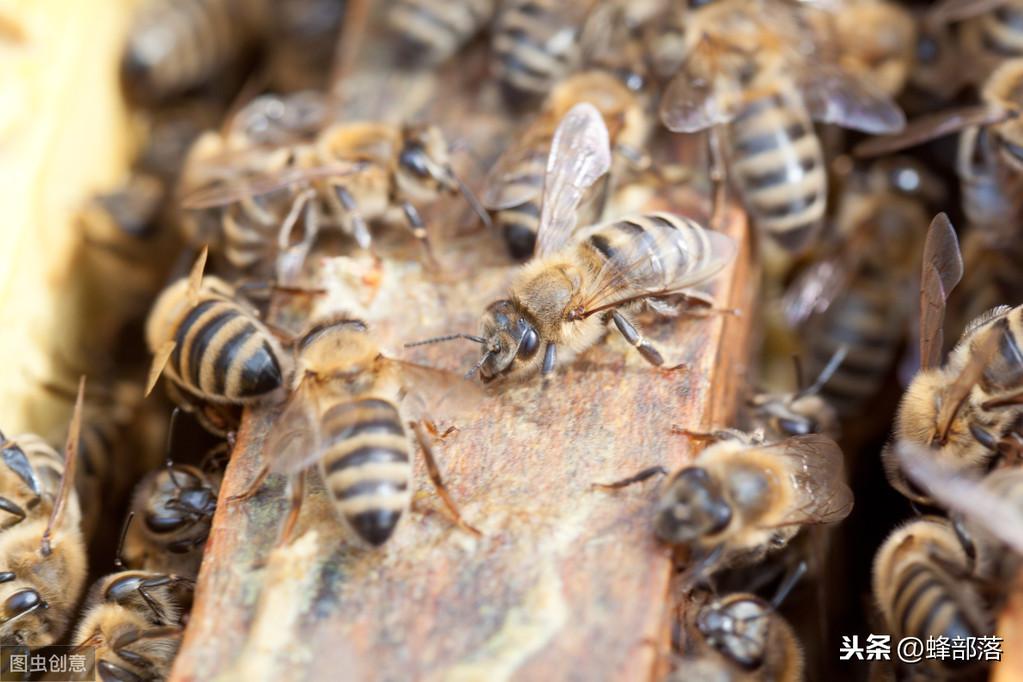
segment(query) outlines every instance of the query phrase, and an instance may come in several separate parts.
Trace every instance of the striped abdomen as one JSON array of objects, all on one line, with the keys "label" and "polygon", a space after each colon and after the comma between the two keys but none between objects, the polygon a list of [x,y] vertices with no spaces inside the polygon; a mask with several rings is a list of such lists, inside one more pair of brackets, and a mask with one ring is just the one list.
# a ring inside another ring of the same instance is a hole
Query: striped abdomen
[{"label": "striped abdomen", "polygon": [[452,56],[481,30],[494,14],[497,0],[400,0],[389,9],[388,21],[402,43],[402,50],[407,61],[416,64],[436,64]]},{"label": "striped abdomen", "polygon": [[270,332],[247,311],[234,302],[220,298],[205,298],[191,308],[174,330],[175,347],[167,366],[168,373],[185,388],[211,401],[238,403],[252,402],[278,388],[282,383],[282,369]]},{"label": "striped abdomen", "polygon": [[980,46],[993,59],[1001,60],[1007,58],[1023,56],[1023,6],[1012,3],[1007,3],[970,21],[977,24],[971,29],[976,31]]},{"label": "striped abdomen", "polygon": [[735,179],[747,208],[757,225],[783,247],[792,251],[802,250],[817,233],[826,209],[827,183],[822,149],[811,120],[798,96],[784,89],[748,105],[732,122],[729,136],[731,164]]},{"label": "striped abdomen", "polygon": [[[221,223],[224,256],[233,267],[244,272],[260,270],[273,263],[273,258],[277,251],[276,237],[279,230],[275,221],[270,223],[261,220],[261,216],[241,205],[234,205],[223,209]],[[258,202],[260,207],[270,211],[269,215],[273,216],[275,207],[267,206],[263,198],[255,197],[253,201]],[[283,219],[287,209],[280,211],[279,219]]]},{"label": "striped abdomen", "polygon": [[500,192],[495,195],[494,200],[499,206],[507,203],[504,198],[514,201],[521,197],[529,197],[521,203],[497,210],[493,218],[505,241],[511,256],[516,259],[523,260],[528,258],[533,254],[538,228],[543,188],[550,137],[545,135],[512,171],[502,176]]},{"label": "striped abdomen", "polygon": [[595,269],[618,273],[617,288],[623,291],[638,290],[654,292],[680,289],[688,283],[693,284],[716,272],[715,266],[724,258],[722,241],[729,241],[723,235],[705,230],[696,222],[684,217],[666,213],[653,213],[627,217],[597,228],[580,244],[583,258],[595,265]]},{"label": "striped abdomen", "polygon": [[520,104],[523,96],[530,99],[545,95],[551,87],[571,70],[579,58],[578,32],[580,27],[572,23],[566,15],[566,3],[579,2],[584,0],[514,0],[505,4],[497,19],[492,38],[493,71],[511,104]]},{"label": "striped abdomen", "polygon": [[892,623],[900,636],[914,636],[925,640],[930,637],[975,637],[984,635],[983,628],[972,622],[968,612],[957,599],[975,596],[957,589],[953,578],[937,567],[930,557],[907,562],[899,566],[895,576],[894,601],[892,612],[896,622]]},{"label": "striped abdomen", "polygon": [[829,307],[827,312],[809,325],[805,336],[809,351],[809,376],[816,376],[827,364],[841,346],[846,345],[848,350],[844,360],[821,390],[821,395],[843,417],[853,416],[878,392],[893,365],[907,325],[903,306],[894,305],[890,278],[881,273],[867,271],[859,274],[845,293],[839,296]]},{"label": "striped abdomen", "polygon": [[141,8],[132,25],[121,63],[122,82],[127,92],[135,99],[146,102],[165,99],[205,84],[238,59],[251,45],[262,28],[266,7],[263,0],[149,0]]},{"label": "striped abdomen", "polygon": [[325,411],[321,428],[326,446],[322,463],[324,480],[338,510],[359,536],[372,545],[380,545],[389,538],[410,500],[411,465],[409,455],[409,444],[397,406],[390,402],[373,397],[337,404]]}]

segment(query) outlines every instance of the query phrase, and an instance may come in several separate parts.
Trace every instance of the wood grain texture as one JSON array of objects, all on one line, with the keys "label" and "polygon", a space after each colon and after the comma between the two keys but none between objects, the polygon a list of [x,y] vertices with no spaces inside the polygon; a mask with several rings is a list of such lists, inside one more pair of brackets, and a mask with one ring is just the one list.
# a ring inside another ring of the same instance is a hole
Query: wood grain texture
[{"label": "wood grain texture", "polygon": [[[545,392],[536,381],[497,392],[456,423],[460,430],[435,448],[450,490],[468,521],[484,532],[479,540],[452,526],[417,461],[414,504],[389,542],[379,550],[363,548],[334,516],[319,484],[305,498],[295,543],[270,554],[287,504],[282,481],[275,476],[255,499],[218,506],[198,588],[197,601],[173,675],[174,680],[245,679],[637,680],[651,677],[667,634],[671,564],[666,549],[654,541],[650,523],[653,482],[614,494],[590,489],[593,482],[614,480],[656,463],[675,469],[691,456],[688,440],[671,433],[673,423],[697,429],[728,423],[743,385],[753,298],[747,248],[712,288],[721,304],[743,309],[743,316],[683,317],[647,326],[652,336],[688,362],[687,372],[654,371],[626,344],[613,336],[558,373]],[[482,237],[450,248],[443,257],[457,275],[430,279],[414,261],[408,266],[385,261],[379,291],[367,311],[386,348],[446,330],[471,331],[484,304],[501,293],[512,268],[487,256],[501,248]],[[226,476],[221,500],[244,490],[266,455],[260,447],[274,423],[274,407],[249,412]],[[437,345],[407,357],[454,370],[472,365],[474,348]],[[742,242],[746,226],[736,212],[727,230]],[[656,206],[673,205],[670,196],[660,195]]]}]

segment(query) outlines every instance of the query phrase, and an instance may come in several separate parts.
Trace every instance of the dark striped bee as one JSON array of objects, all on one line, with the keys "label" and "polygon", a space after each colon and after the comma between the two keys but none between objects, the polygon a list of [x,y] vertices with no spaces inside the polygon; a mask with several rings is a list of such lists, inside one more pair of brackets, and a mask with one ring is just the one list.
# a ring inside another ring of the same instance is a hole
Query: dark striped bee
[{"label": "dark striped bee", "polygon": [[268,6],[266,0],[147,0],[140,8],[134,18],[121,61],[121,78],[124,89],[133,100],[147,104],[156,103],[198,88],[209,83],[243,58],[263,36],[267,28]]},{"label": "dark striped bee", "polygon": [[[917,637],[924,641],[932,637],[963,638],[993,634],[992,617],[982,606],[984,602],[975,582],[969,579],[972,573],[972,564],[951,522],[938,517],[926,516],[911,521],[891,533],[876,554],[873,567],[873,592],[888,630],[896,641],[905,637]],[[950,657],[944,660],[937,658],[922,661],[919,665],[932,668],[932,673],[962,673],[977,661],[955,661]]]},{"label": "dark striped bee", "polygon": [[282,543],[290,539],[301,505],[307,468],[317,463],[338,515],[367,543],[378,547],[390,537],[411,499],[411,444],[405,424],[409,422],[425,458],[427,470],[441,498],[459,526],[475,533],[462,519],[444,487],[423,427],[414,421],[423,411],[452,410],[457,403],[479,404],[480,393],[471,383],[448,373],[384,357],[363,322],[341,316],[314,324],[297,343],[297,371],[287,407],[277,421],[267,447],[275,455],[240,499],[256,494],[268,472],[279,472],[291,475],[292,508],[282,530]]},{"label": "dark striped bee", "polygon": [[935,25],[954,22],[961,22],[958,28],[959,42],[963,58],[959,63],[976,83],[1006,60],[1023,56],[1023,3],[1018,0],[944,0],[935,6],[927,19]]},{"label": "dark striped bee", "polygon": [[[513,258],[524,259],[533,254],[540,217],[545,171],[552,140],[559,123],[575,104],[588,101],[600,112],[610,133],[610,141],[614,150],[634,156],[642,149],[651,129],[642,99],[611,75],[600,71],[589,71],[569,77],[553,89],[539,114],[518,137],[518,141],[502,155],[488,176],[482,198],[483,205],[494,212],[493,220],[504,238]],[[610,190],[607,183],[601,183],[588,196],[580,210],[582,224],[589,224],[599,219]]]},{"label": "dark striped bee", "polygon": [[665,362],[660,352],[636,330],[626,314],[643,303],[654,306],[683,300],[708,304],[705,295],[690,289],[707,281],[734,259],[735,243],[725,234],[708,231],[689,218],[664,213],[630,216],[611,223],[576,230],[576,212],[586,190],[609,170],[611,163],[609,135],[600,112],[588,102],[575,105],[565,116],[554,135],[548,160],[535,257],[523,268],[511,286],[509,297],[489,305],[481,321],[481,336],[470,339],[482,345],[481,359],[476,367],[485,383],[498,378],[523,379],[537,372],[547,376],[554,370],[560,350],[562,361],[570,360],[596,343],[612,321],[620,333],[650,363],[659,367]]},{"label": "dark striped bee", "polygon": [[179,646],[185,623],[192,604],[194,584],[191,579],[169,574],[146,571],[122,571],[102,577],[89,592],[81,620],[76,629],[72,642],[76,647],[95,647],[94,668],[91,672],[97,679],[110,682],[167,679]]},{"label": "dark striped bee", "polygon": [[65,450],[60,483],[55,496],[42,498],[42,502],[34,507],[23,521],[0,533],[0,644],[33,648],[50,645],[60,640],[71,623],[75,607],[86,579],[87,565],[85,542],[80,529],[81,513],[77,494],[74,489],[85,382],[83,377],[80,384]]},{"label": "dark striped bee", "polygon": [[173,283],[160,296],[147,319],[146,336],[148,347],[154,355],[146,390],[147,396],[163,372],[180,388],[210,402],[244,404],[262,400],[283,385],[286,371],[285,358],[276,339],[258,318],[255,311],[237,300],[233,286],[215,277],[202,277],[207,253],[204,249],[188,277]]},{"label": "dark striped bee", "polygon": [[129,525],[123,541],[123,563],[128,567],[192,577],[197,575],[216,505],[220,478],[191,465],[171,464],[166,467],[151,472],[136,485],[131,507],[137,522]]},{"label": "dark striped bee", "polygon": [[[803,30],[798,11],[783,3],[763,0],[720,0],[691,12],[687,26],[687,56],[661,101],[661,119],[670,130],[689,133],[710,129],[716,175],[724,177],[723,161],[727,154],[731,174],[755,224],[788,251],[801,251],[810,245],[819,231],[826,210],[827,180],[821,143],[812,125],[814,120],[868,132],[891,132],[901,129],[905,122],[901,111],[883,92],[822,59],[808,32]],[[725,150],[718,144],[715,126],[727,125]]]},{"label": "dark striped bee", "polygon": [[398,0],[388,10],[388,23],[399,40],[402,59],[410,64],[428,66],[436,65],[453,56],[487,26],[493,18],[498,6],[498,0]]}]

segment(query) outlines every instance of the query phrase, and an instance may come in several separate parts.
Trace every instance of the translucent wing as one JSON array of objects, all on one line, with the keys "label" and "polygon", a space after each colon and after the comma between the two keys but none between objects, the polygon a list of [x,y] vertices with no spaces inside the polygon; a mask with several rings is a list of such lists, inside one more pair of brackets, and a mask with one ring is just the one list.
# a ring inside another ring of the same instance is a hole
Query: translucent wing
[{"label": "translucent wing", "polygon": [[943,345],[943,326],[946,299],[963,276],[963,263],[956,233],[946,214],[941,213],[934,218],[929,228],[924,248],[920,298],[920,363],[924,369],[940,364]]},{"label": "translucent wing", "polygon": [[854,148],[854,155],[861,158],[879,156],[921,144],[962,130],[975,125],[991,125],[1004,120],[1008,115],[1004,110],[984,105],[978,105],[924,116],[909,123],[898,134],[872,139],[858,145]]},{"label": "translucent wing", "polygon": [[812,117],[819,121],[874,134],[896,133],[906,126],[905,116],[899,107],[884,93],[870,84],[843,71],[838,67],[815,64],[801,70],[799,84],[806,105]]},{"label": "translucent wing", "polygon": [[[587,286],[577,316],[586,317],[623,304],[632,300],[669,297],[707,281],[733,260],[737,251],[736,243],[727,235],[704,229],[693,221],[673,215],[656,213],[622,218],[615,222],[593,227],[579,237],[607,241],[609,234],[630,234],[634,226],[643,226],[643,235],[626,240],[615,240],[611,254],[601,269]],[[631,226],[623,231],[619,231],[618,225]]]},{"label": "translucent wing", "polygon": [[660,112],[661,120],[668,129],[675,132],[692,133],[704,130],[717,125],[730,122],[738,112],[734,108],[724,106],[718,93],[714,80],[690,71],[687,67],[691,60],[687,60],[669,85],[663,97]]},{"label": "translucent wing", "polygon": [[1010,0],[943,0],[936,5],[928,15],[927,20],[940,23],[961,21],[997,9],[1006,4]]},{"label": "translucent wing", "polygon": [[500,157],[487,176],[481,198],[484,206],[491,210],[502,210],[539,199],[543,192],[544,172],[548,155],[547,144],[539,148],[536,140],[527,137],[523,144],[511,147]]},{"label": "translucent wing", "polygon": [[449,420],[478,408],[484,399],[484,393],[478,385],[456,374],[439,369],[391,358],[381,357],[379,362],[389,364],[397,371],[401,379],[404,396],[401,406],[403,415],[407,420],[416,421],[421,419],[433,421]]},{"label": "translucent wing", "polygon": [[813,315],[825,313],[830,305],[845,289],[850,279],[851,271],[845,258],[831,258],[814,262],[800,273],[787,289],[782,300],[783,311],[786,321],[793,328],[800,326]]},{"label": "translucent wing", "polygon": [[180,203],[185,210],[200,210],[225,206],[240,201],[245,198],[268,194],[294,185],[353,174],[364,168],[364,164],[352,163],[350,164],[333,164],[310,168],[290,168],[279,173],[268,175],[261,175],[198,189],[186,195]]},{"label": "translucent wing", "polygon": [[547,162],[536,250],[536,256],[547,255],[562,248],[568,241],[575,227],[577,209],[587,189],[610,170],[612,158],[608,130],[601,115],[593,105],[585,102],[576,105],[565,115],[555,132]]},{"label": "translucent wing", "polygon": [[793,437],[769,447],[779,455],[790,460],[790,470],[803,504],[796,505],[785,519],[782,524],[822,524],[838,522],[848,516],[853,506],[853,495],[845,480],[843,453],[837,444],[828,437],[818,434]]},{"label": "translucent wing", "polygon": [[320,407],[317,392],[308,382],[303,382],[292,394],[279,417],[273,421],[273,427],[263,451],[269,454],[271,472],[292,474],[303,470],[318,460],[322,454],[322,446],[320,438]]}]

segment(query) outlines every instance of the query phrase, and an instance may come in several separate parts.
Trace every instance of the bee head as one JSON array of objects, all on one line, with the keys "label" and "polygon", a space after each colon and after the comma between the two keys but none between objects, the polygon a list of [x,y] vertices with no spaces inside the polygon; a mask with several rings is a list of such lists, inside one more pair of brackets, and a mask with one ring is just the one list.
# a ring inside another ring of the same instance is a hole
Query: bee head
[{"label": "bee head", "polygon": [[521,312],[513,302],[508,300],[499,300],[488,306],[481,323],[483,343],[482,355],[479,365],[480,374],[484,382],[491,381],[499,375],[508,372],[514,367],[516,362],[528,362],[536,356],[540,346],[540,336],[534,325],[523,316]]},{"label": "bee head", "polygon": [[656,510],[655,531],[662,540],[671,544],[685,544],[704,536],[722,532],[732,520],[732,510],[722,494],[720,485],[703,467],[687,467],[676,476],[661,499]]},{"label": "bee head", "polygon": [[756,669],[761,665],[765,657],[770,621],[770,606],[751,595],[733,595],[735,596],[712,602],[702,609],[697,618],[697,627],[710,645],[740,666],[748,670]]},{"label": "bee head", "polygon": [[410,198],[430,199],[440,193],[458,191],[458,186],[451,169],[451,161],[447,142],[442,132],[436,127],[417,127],[405,128],[397,166],[397,182],[401,192]]},{"label": "bee head", "polygon": [[161,471],[154,505],[148,510],[144,520],[147,530],[157,536],[171,536],[175,539],[166,546],[173,552],[189,552],[197,548],[208,536],[210,521],[216,506],[216,497],[214,491],[200,478],[185,468],[172,465]]},{"label": "bee head", "polygon": [[786,400],[787,396],[768,395],[758,396],[751,402],[751,407],[754,413],[764,421],[773,432],[781,434],[786,437],[806,435],[820,432],[820,423],[814,415],[818,408],[824,409],[821,399],[816,396],[808,396],[798,397],[793,400]]}]

